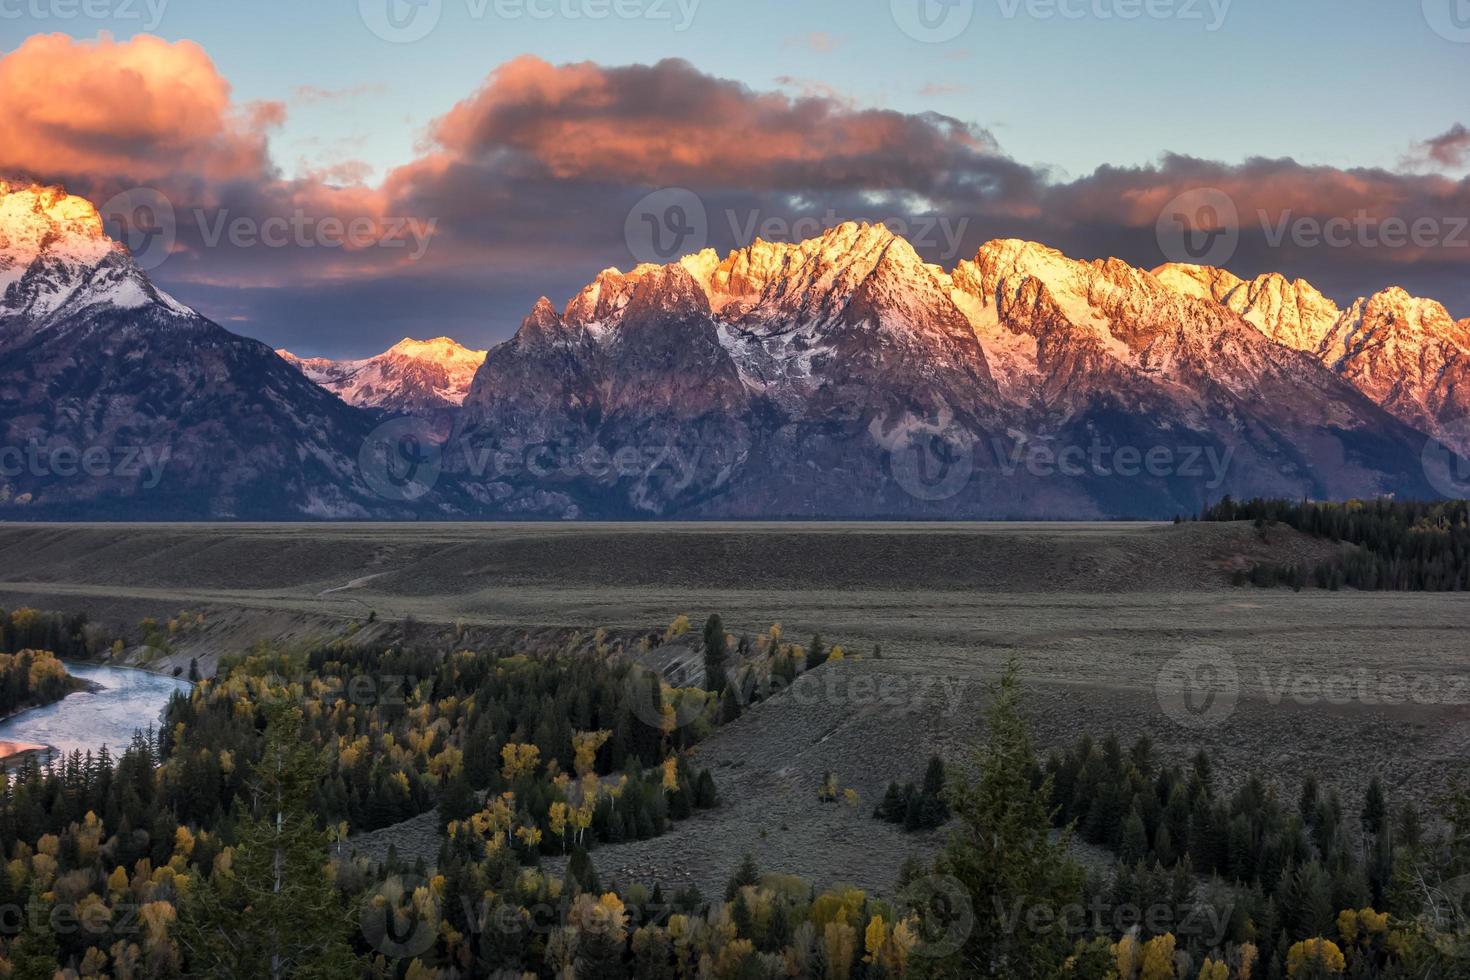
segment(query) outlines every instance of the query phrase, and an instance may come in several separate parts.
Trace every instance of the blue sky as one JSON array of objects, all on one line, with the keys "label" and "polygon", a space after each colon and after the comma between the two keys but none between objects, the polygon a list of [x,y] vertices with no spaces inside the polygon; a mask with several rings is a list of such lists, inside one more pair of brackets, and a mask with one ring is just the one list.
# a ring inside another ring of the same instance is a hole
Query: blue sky
[{"label": "blue sky", "polygon": [[[1007,0],[977,0],[970,27],[952,42],[934,45],[914,41],[897,28],[887,0],[701,0],[686,31],[668,21],[515,17],[471,16],[473,0],[445,0],[440,24],[426,39],[406,44],[385,43],[364,27],[355,0],[250,0],[168,0],[156,35],[200,42],[235,88],[238,100],[291,100],[298,86],[365,91],[355,105],[296,105],[276,142],[276,160],[289,170],[303,157],[315,164],[350,155],[382,169],[409,159],[425,125],[479,85],[496,64],[529,52],[554,62],[590,60],[610,65],[683,57],[707,72],[769,90],[789,79],[819,84],[866,106],[939,111],[989,128],[1011,156],[1076,177],[1102,164],[1141,164],[1167,150],[1231,162],[1256,154],[1339,166],[1394,166],[1411,145],[1470,115],[1470,47],[1434,35],[1416,0],[1219,0],[1176,0],[1174,17],[1102,20],[1090,12],[1110,0],[1057,1],[1082,15],[1072,20],[1043,2],[1034,16]],[[139,19],[0,19],[5,48],[40,30],[92,37],[99,24],[121,39],[131,36],[149,17],[143,0],[134,0]],[[835,47],[815,51],[812,35],[829,37]],[[11,12],[37,0],[7,0]],[[1221,27],[1208,30],[1223,7]]]},{"label": "blue sky", "polygon": [[[947,115],[991,134],[1000,153],[1057,184],[1089,177],[1098,167],[1142,167],[1171,152],[1230,166],[1261,156],[1335,168],[1427,169],[1405,161],[1416,145],[1470,119],[1470,47],[1435,32],[1436,4],[1452,12],[1462,0],[1083,0],[974,0],[968,26],[950,41],[923,44],[898,27],[908,5],[941,0],[695,0],[688,29],[678,30],[679,0],[621,0],[655,16],[594,20],[555,13],[565,5],[584,12],[597,0],[498,0],[514,13],[526,2],[553,10],[550,17],[499,14],[492,0],[420,0],[443,5],[436,28],[413,43],[389,43],[370,31],[357,0],[167,0],[153,34],[171,41],[192,40],[203,47],[240,107],[260,100],[285,103],[285,120],[269,134],[269,162],[287,180],[343,165],[361,165],[368,185],[426,152],[432,123],[478,90],[496,67],[527,53],[555,64],[589,61],[608,67],[685,59],[702,74],[741,82],[755,92],[821,93],[846,106]],[[362,354],[401,331],[428,332],[408,311],[394,312],[374,282],[382,328],[317,334],[291,321],[295,309],[330,320],[333,286],[295,294],[223,281],[228,277],[161,270],[158,277],[209,313],[278,344],[299,340],[306,353]],[[491,342],[513,331],[515,318],[544,287],[559,304],[587,271],[628,257],[587,255],[536,278],[518,270],[495,282],[492,269],[447,298],[441,322],[475,342]],[[57,31],[85,40],[107,30],[119,41],[143,32],[151,0],[86,0],[109,17],[59,16],[85,0],[0,0],[0,49],[12,51],[33,34]],[[420,279],[400,291],[417,305],[434,290]],[[1076,250],[1111,248],[1079,233]],[[1441,163],[1439,173],[1459,179],[1464,168]],[[360,0],[369,7],[405,0]]]}]

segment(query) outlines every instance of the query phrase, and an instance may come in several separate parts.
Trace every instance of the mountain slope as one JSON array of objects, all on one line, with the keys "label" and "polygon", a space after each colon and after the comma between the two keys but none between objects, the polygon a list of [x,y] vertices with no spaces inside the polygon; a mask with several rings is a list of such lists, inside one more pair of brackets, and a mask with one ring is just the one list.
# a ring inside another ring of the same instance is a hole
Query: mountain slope
[{"label": "mountain slope", "polygon": [[123,248],[105,238],[100,218],[90,204],[59,189],[0,184],[1,273],[7,285],[0,306],[0,446],[6,447],[6,465],[0,477],[0,513],[9,518],[321,518],[391,516],[395,509],[372,493],[358,474],[357,456],[373,425],[370,417],[341,403],[280,360],[267,346],[229,333],[156,289]]},{"label": "mountain slope", "polygon": [[1344,311],[1302,280],[1290,284],[1280,275],[1268,275],[1246,282],[1222,270],[1186,265],[1166,265],[1155,271],[1160,280],[1182,293],[1207,297],[1234,311],[1271,338],[1310,355],[1402,421],[1434,436],[1456,451],[1470,457],[1470,320],[1454,321],[1441,303],[1412,296],[1396,286],[1357,300]]}]

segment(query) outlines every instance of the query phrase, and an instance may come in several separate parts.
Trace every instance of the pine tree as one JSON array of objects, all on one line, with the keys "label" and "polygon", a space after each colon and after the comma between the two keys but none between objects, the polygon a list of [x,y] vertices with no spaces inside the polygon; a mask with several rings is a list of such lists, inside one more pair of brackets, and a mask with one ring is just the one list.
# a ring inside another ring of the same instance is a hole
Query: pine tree
[{"label": "pine tree", "polygon": [[242,820],[230,870],[199,881],[184,903],[178,931],[193,974],[198,976],[315,980],[345,980],[357,974],[347,938],[352,922],[327,874],[328,839],[307,806],[322,771],[321,760],[302,734],[300,710],[279,705],[270,709],[263,752],[252,773],[253,812]]},{"label": "pine tree", "polygon": [[718,614],[711,614],[706,622],[703,633],[704,664],[705,670],[705,689],[716,694],[724,694],[729,684],[727,669],[728,655],[725,630],[721,618]]},{"label": "pine tree", "polygon": [[601,890],[599,880],[589,854],[585,848],[579,846],[574,849],[568,863],[566,875],[581,891],[597,895]]},{"label": "pine tree", "polygon": [[713,776],[708,769],[702,769],[697,779],[694,795],[694,805],[700,809],[710,809],[719,806],[719,796]]},{"label": "pine tree", "polygon": [[1122,825],[1121,840],[1118,852],[1119,858],[1124,864],[1131,865],[1144,859],[1148,851],[1148,842],[1143,820],[1136,804],[1129,812]]},{"label": "pine tree", "polygon": [[1049,778],[1033,785],[1035,757],[1027,724],[1020,711],[1019,663],[1012,659],[994,691],[988,717],[988,735],[975,760],[978,780],[956,779],[951,790],[951,806],[960,823],[936,861],[935,872],[956,878],[973,900],[974,923],[959,952],[929,962],[930,972],[937,977],[1001,976],[1025,980],[1057,976],[1072,944],[1062,923],[1036,929],[1011,929],[1005,917],[1013,909],[1065,907],[1082,899],[1083,873],[1068,856],[1069,832],[1053,837]]},{"label": "pine tree", "polygon": [[1378,835],[1386,825],[1388,806],[1382,785],[1376,774],[1371,780],[1366,793],[1365,801],[1361,816],[1361,821],[1364,832],[1371,835]]},{"label": "pine tree", "polygon": [[806,651],[805,662],[805,670],[811,670],[819,666],[827,660],[827,652],[824,646],[821,634],[817,633],[813,637]]},{"label": "pine tree", "polygon": [[744,856],[736,872],[727,885],[725,896],[725,902],[733,902],[742,887],[757,885],[760,879],[759,872],[751,854],[747,852]]}]

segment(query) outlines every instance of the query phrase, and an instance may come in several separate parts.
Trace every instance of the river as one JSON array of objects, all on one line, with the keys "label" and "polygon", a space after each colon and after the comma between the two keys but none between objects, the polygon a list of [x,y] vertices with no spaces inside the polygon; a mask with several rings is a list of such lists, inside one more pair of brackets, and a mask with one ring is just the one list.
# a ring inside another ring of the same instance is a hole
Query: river
[{"label": "river", "polygon": [[27,710],[0,723],[0,742],[48,746],[66,755],[74,750],[95,752],[105,743],[115,758],[129,745],[134,731],[160,727],[161,715],[174,691],[189,689],[192,685],[186,680],[143,670],[67,662],[66,669],[72,676],[101,685],[102,690],[77,692],[49,705]]}]

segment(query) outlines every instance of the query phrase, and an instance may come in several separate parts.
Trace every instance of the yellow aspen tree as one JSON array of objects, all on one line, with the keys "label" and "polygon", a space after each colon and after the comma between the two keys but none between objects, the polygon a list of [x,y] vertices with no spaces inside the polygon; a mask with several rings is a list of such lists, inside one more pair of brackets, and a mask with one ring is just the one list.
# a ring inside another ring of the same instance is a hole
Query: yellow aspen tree
[{"label": "yellow aspen tree", "polygon": [[1229,980],[1229,969],[1226,963],[1216,960],[1207,958],[1202,965],[1197,980]]},{"label": "yellow aspen tree", "polygon": [[1345,968],[1345,958],[1338,946],[1330,940],[1315,938],[1297,942],[1289,948],[1287,956],[1287,969],[1288,977],[1296,977],[1308,963],[1313,964],[1322,971],[1330,974],[1342,972]]},{"label": "yellow aspen tree", "polygon": [[713,976],[720,978],[734,978],[742,976],[742,970],[746,962],[755,952],[753,941],[746,939],[738,939],[724,945],[720,948],[712,966]]},{"label": "yellow aspen tree", "polygon": [[108,958],[104,951],[96,947],[89,947],[80,964],[79,971],[80,976],[85,978],[100,977],[105,976]]},{"label": "yellow aspen tree", "polygon": [[1141,961],[1141,952],[1136,937],[1132,932],[1121,938],[1113,947],[1113,952],[1115,963],[1115,969],[1120,980],[1134,980],[1137,976]]},{"label": "yellow aspen tree", "polygon": [[520,743],[507,743],[502,749],[502,759],[503,763],[502,774],[507,781],[513,781],[522,775],[530,775],[538,768],[540,751],[537,746]]},{"label": "yellow aspen tree", "polygon": [[671,792],[678,791],[677,767],[678,763],[676,756],[670,755],[662,764],[662,786],[664,790]]},{"label": "yellow aspen tree", "polygon": [[574,753],[574,769],[578,776],[583,776],[594,771],[596,754],[611,737],[611,731],[575,732],[572,737]]},{"label": "yellow aspen tree", "polygon": [[857,935],[855,929],[843,922],[834,921],[827,924],[824,930],[823,939],[826,956],[826,980],[848,980],[856,954]]},{"label": "yellow aspen tree", "polygon": [[1237,972],[1238,980],[1252,980],[1254,966],[1259,954],[1257,947],[1251,943],[1243,943],[1239,951],[1239,964]]},{"label": "yellow aspen tree", "polygon": [[145,925],[144,949],[151,949],[166,941],[168,926],[176,920],[177,916],[174,906],[165,900],[146,903],[139,908],[139,917]]},{"label": "yellow aspen tree", "polygon": [[909,956],[918,943],[918,933],[912,920],[905,920],[897,923],[894,927],[890,938],[884,949],[882,964],[891,976],[902,977],[906,974]]},{"label": "yellow aspen tree", "polygon": [[566,803],[561,801],[555,801],[548,807],[548,827],[553,836],[560,840],[564,849],[570,809]]},{"label": "yellow aspen tree", "polygon": [[864,963],[871,964],[878,962],[884,948],[888,941],[888,931],[881,915],[876,915],[871,918],[865,931],[864,944],[865,950]]},{"label": "yellow aspen tree", "polygon": [[1174,958],[1176,942],[1174,935],[1166,933],[1150,940],[1144,945],[1142,964],[1142,980],[1175,980],[1176,976]]}]

